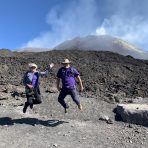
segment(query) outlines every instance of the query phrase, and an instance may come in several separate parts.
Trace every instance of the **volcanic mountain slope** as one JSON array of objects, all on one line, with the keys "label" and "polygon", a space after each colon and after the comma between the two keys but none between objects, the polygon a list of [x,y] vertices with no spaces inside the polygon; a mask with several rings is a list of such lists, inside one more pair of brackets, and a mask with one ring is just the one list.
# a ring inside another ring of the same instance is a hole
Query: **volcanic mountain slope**
[{"label": "volcanic mountain slope", "polygon": [[[94,35],[87,35],[89,36],[81,37],[76,37],[70,40],[67,40],[61,43],[55,47],[53,49],[58,50],[76,50],[74,49],[81,50],[85,50],[102,51],[109,51],[121,54],[122,55],[130,55],[136,58],[143,59],[147,59],[148,55],[148,53],[139,48],[132,44],[119,38],[107,35],[102,35],[98,36]],[[19,49],[16,51],[23,52],[39,52],[48,51],[52,50],[52,49],[46,48],[25,48],[23,49]]]},{"label": "volcanic mountain slope", "polygon": [[119,38],[114,37],[107,35],[102,35],[98,36],[92,35],[88,35],[90,36],[82,37],[77,37],[71,40],[68,40],[60,44],[53,49],[62,50],[70,50],[74,49],[83,50],[88,50],[103,51],[109,51],[118,53],[124,55],[130,55],[135,57],[136,58],[144,58],[148,57],[144,54],[148,54],[142,50],[131,44],[126,41],[123,40]]},{"label": "volcanic mountain slope", "polygon": [[[8,57],[0,57],[0,84],[8,84],[8,83],[16,85],[20,85],[23,74],[28,68],[27,66],[29,62],[34,62],[39,66],[41,70],[44,70],[48,64],[52,62],[56,64],[49,78],[43,78],[41,81],[43,86],[47,86],[46,82],[51,85],[55,85],[56,73],[59,67],[61,66],[60,63],[64,58],[69,58],[73,63],[71,64],[80,71],[85,88],[85,95],[90,96],[94,96],[106,99],[107,98],[112,100],[114,95],[118,95],[120,98],[141,96],[142,97],[148,97],[148,90],[147,92],[148,86],[148,61],[134,59],[133,57],[129,56],[124,56],[117,54],[109,52],[93,51],[84,51],[76,50],[68,51],[70,50],[60,51],[54,51],[45,52],[37,53],[13,53],[13,55]],[[118,98],[115,97],[116,100],[119,101]]]}]

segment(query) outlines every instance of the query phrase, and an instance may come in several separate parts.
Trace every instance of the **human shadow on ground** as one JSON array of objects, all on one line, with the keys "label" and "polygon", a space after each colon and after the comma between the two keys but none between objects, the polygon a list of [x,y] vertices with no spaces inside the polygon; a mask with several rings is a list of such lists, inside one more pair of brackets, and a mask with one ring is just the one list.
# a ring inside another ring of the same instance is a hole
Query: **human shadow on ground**
[{"label": "human shadow on ground", "polygon": [[5,125],[11,126],[15,124],[26,124],[34,126],[36,125],[40,125],[50,127],[55,127],[61,124],[68,123],[69,123],[69,122],[57,120],[42,120],[35,118],[27,118],[13,119],[9,117],[3,117],[1,118],[0,119],[0,126],[7,126]]}]

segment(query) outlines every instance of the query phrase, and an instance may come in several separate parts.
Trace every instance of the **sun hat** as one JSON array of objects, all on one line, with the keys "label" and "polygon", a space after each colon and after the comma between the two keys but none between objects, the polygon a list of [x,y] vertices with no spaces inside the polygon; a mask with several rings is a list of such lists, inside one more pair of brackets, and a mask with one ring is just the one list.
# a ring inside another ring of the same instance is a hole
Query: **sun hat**
[{"label": "sun hat", "polygon": [[64,64],[68,64],[72,62],[68,60],[70,59],[63,59],[65,60],[61,63]]},{"label": "sun hat", "polygon": [[37,68],[37,65],[34,63],[30,63],[28,64],[29,68],[33,67]]}]

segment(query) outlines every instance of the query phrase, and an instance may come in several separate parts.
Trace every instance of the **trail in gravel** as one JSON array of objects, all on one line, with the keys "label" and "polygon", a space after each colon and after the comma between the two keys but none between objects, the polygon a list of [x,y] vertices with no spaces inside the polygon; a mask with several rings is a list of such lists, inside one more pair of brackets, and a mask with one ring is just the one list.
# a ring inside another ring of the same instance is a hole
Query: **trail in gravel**
[{"label": "trail in gravel", "polygon": [[[99,102],[93,98],[85,98],[81,97],[82,103],[84,108],[83,113],[79,111],[76,106],[69,97],[65,98],[70,105],[70,108],[67,114],[64,113],[62,107],[58,104],[57,99],[58,94],[47,94],[49,93],[43,95],[44,99],[42,104],[34,107],[34,110],[28,109],[26,114],[22,114],[22,106],[15,107],[10,105],[6,105],[0,106],[0,128],[1,132],[0,137],[0,147],[5,148],[29,148],[27,147],[36,148],[50,148],[54,147],[65,148],[73,148],[77,147],[82,148],[136,148],[148,148],[148,129],[145,127],[134,125],[130,125],[125,123],[113,121],[115,122],[112,124],[108,124],[104,121],[98,120],[100,113],[107,115],[112,118],[113,118],[112,110],[114,105],[111,105],[107,103]],[[22,103],[26,100],[21,99]]]}]

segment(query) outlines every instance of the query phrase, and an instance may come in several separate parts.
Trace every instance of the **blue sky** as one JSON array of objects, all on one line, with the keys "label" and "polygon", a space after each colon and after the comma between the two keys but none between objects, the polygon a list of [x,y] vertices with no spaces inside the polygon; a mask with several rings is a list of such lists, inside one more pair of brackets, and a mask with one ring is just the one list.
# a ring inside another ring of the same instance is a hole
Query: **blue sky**
[{"label": "blue sky", "polygon": [[147,8],[148,4],[148,0],[0,0],[0,48],[16,49],[21,48],[30,47],[34,47],[51,48],[64,41],[64,40],[71,39],[77,36],[84,36],[92,34],[95,35],[102,35],[107,34],[118,37],[122,38],[136,45],[137,46],[146,50],[148,49],[148,44],[147,40],[148,32],[148,10]]}]

